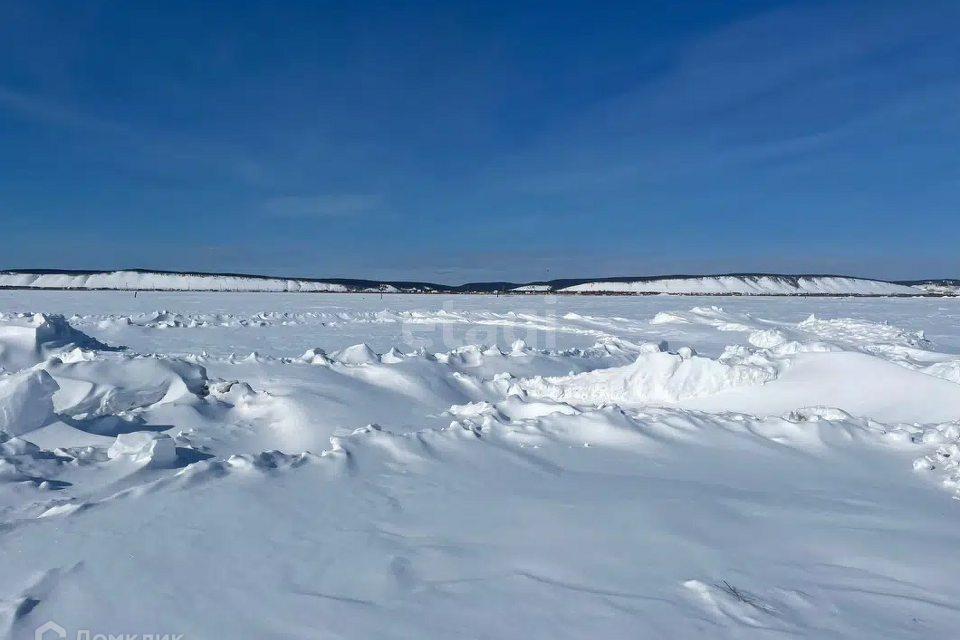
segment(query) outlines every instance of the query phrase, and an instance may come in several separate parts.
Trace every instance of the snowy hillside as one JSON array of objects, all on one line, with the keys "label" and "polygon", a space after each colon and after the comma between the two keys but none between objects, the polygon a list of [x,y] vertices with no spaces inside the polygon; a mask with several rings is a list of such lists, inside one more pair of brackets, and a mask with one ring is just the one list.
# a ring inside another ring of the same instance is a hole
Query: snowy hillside
[{"label": "snowy hillside", "polygon": [[552,291],[553,287],[549,284],[531,284],[529,285],[525,285],[513,288],[511,291],[521,293],[544,293]]},{"label": "snowy hillside", "polygon": [[508,291],[520,294],[638,294],[717,295],[815,295],[858,296],[904,296],[954,294],[960,290],[958,281],[923,281],[898,283],[842,276],[746,274],[697,276],[661,276],[641,278],[568,279],[522,284],[499,282],[477,282],[454,286],[421,282],[383,281],[338,278],[324,279],[281,278],[236,274],[206,274],[127,270],[103,272],[30,272],[0,271],[0,288],[184,291],[312,292],[409,293],[490,293]]},{"label": "snowy hillside", "polygon": [[589,282],[558,289],[564,293],[609,293],[719,295],[890,295],[920,295],[924,292],[912,287],[888,282],[856,278],[832,276],[785,276],[765,275],[759,276],[731,275],[725,276],[686,277],[647,279],[629,282]]},{"label": "snowy hillside", "polygon": [[907,282],[902,283],[916,288],[928,294],[934,295],[955,296],[960,295],[960,280],[943,279],[945,280],[930,280]]},{"label": "snowy hillside", "polygon": [[114,271],[106,272],[77,274],[63,273],[34,273],[0,272],[0,287],[15,288],[121,290],[212,291],[279,291],[340,292],[349,290],[346,286],[323,282],[272,278],[135,271]]}]

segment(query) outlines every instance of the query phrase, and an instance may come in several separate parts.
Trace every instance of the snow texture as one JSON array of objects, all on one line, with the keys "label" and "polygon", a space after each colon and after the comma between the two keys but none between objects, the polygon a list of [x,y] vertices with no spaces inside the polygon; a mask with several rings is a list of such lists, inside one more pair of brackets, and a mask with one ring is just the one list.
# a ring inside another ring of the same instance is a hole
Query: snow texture
[{"label": "snow texture", "polygon": [[50,620],[69,634],[197,638],[718,638],[954,638],[960,619],[960,589],[951,560],[960,542],[960,313],[955,298],[754,298],[477,296],[271,295],[146,292],[136,297],[124,292],[4,291],[0,300],[0,639],[29,640]]}]

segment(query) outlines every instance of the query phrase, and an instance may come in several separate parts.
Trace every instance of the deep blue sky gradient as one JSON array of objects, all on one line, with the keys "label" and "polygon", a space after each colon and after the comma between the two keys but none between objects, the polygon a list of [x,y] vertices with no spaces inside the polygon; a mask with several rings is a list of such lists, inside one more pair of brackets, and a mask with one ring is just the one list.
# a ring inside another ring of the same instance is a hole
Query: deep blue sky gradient
[{"label": "deep blue sky gradient", "polygon": [[456,283],[469,280],[739,271],[838,272],[885,278],[960,276],[960,2],[696,0],[553,2],[167,0],[163,2],[0,0],[0,268],[148,268],[250,272],[321,277],[414,278]]}]

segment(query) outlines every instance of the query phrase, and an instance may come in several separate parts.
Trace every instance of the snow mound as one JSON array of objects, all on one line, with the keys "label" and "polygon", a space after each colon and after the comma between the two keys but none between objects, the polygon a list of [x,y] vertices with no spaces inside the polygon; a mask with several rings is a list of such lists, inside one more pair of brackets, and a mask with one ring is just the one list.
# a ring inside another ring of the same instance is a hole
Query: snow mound
[{"label": "snow mound", "polygon": [[[15,371],[32,366],[53,356],[64,354],[77,350],[115,350],[71,326],[62,315],[28,314],[0,314],[0,369]],[[74,354],[72,358],[81,358],[83,354]]]},{"label": "snow mound", "polygon": [[280,470],[295,469],[318,459],[316,455],[309,452],[303,452],[299,454],[287,454],[277,450],[271,450],[250,454],[233,454],[224,459],[220,458],[207,459],[187,466],[180,470],[166,482],[161,481],[160,485],[169,484],[186,488],[212,480],[223,478],[235,474],[270,473]]},{"label": "snow mound", "polygon": [[658,312],[650,322],[650,324],[656,325],[677,323],[680,324],[686,324],[690,321],[677,313],[665,312]]},{"label": "snow mound", "polygon": [[853,318],[842,318],[822,319],[812,315],[797,325],[797,329],[814,334],[824,339],[850,344],[873,344],[894,345],[924,349],[931,345],[922,332],[905,330],[885,323],[872,322]]},{"label": "snow mound", "polygon": [[144,464],[154,467],[167,468],[175,466],[177,462],[177,456],[175,444],[172,438],[167,434],[154,432],[134,432],[118,435],[115,441],[108,450],[108,458],[113,459],[123,457],[128,458],[137,463]]},{"label": "snow mound", "polygon": [[831,407],[819,406],[799,408],[784,416],[784,419],[790,422],[818,422],[821,420],[833,421],[852,420],[853,416],[843,410]]},{"label": "snow mound", "polygon": [[730,351],[725,354],[727,361],[715,360],[698,356],[689,348],[684,348],[675,353],[649,350],[640,354],[634,363],[626,366],[587,372],[575,375],[549,378],[537,377],[520,381],[518,386],[531,396],[578,404],[673,402],[684,399],[715,394],[732,388],[762,384],[777,378],[779,368],[771,361],[764,361],[755,354],[748,354],[745,359]]},{"label": "snow mound", "polygon": [[766,276],[730,275],[725,276],[686,277],[650,279],[628,282],[588,282],[560,289],[564,293],[684,294],[691,295],[918,295],[924,292],[914,287],[887,282],[848,277],[830,276]]},{"label": "snow mound", "polygon": [[718,306],[697,306],[686,312],[675,311],[671,312],[658,312],[649,323],[654,325],[667,324],[696,324],[712,327],[719,331],[730,332],[749,332],[760,326],[767,326],[765,322],[754,318],[750,315],[745,313],[731,313]]},{"label": "snow mound", "polygon": [[320,348],[313,348],[306,351],[303,355],[298,358],[299,361],[309,364],[324,365],[329,365],[332,361],[324,349]]},{"label": "snow mound", "polygon": [[43,372],[54,378],[58,387],[53,399],[57,413],[81,420],[112,416],[151,407],[158,404],[183,403],[194,404],[208,393],[207,375],[204,367],[177,358],[158,358],[138,356],[124,356],[118,359],[68,363],[55,359],[41,365]]},{"label": "snow mound", "polygon": [[919,370],[929,375],[947,380],[955,383],[960,384],[960,360],[954,359],[933,364],[926,367],[921,367]]},{"label": "snow mound", "polygon": [[54,489],[61,488],[66,485],[49,479],[57,474],[64,460],[53,453],[42,449],[33,443],[18,437],[14,437],[0,430],[0,484],[9,483],[31,482],[39,489]]},{"label": "snow mound", "polygon": [[788,341],[787,336],[781,331],[777,329],[767,329],[763,330],[758,330],[751,333],[748,338],[748,342],[755,347],[768,349],[780,346]]},{"label": "snow mound", "polygon": [[380,360],[377,354],[366,344],[358,344],[330,354],[329,358],[333,361],[348,365],[358,365],[379,363]]},{"label": "snow mound", "polygon": [[931,426],[924,430],[919,436],[915,435],[913,440],[924,445],[936,446],[935,450],[931,453],[915,459],[913,463],[914,470],[922,472],[938,472],[942,486],[960,495],[960,421]]},{"label": "snow mound", "polygon": [[0,383],[0,432],[15,436],[19,436],[39,428],[48,423],[54,415],[55,411],[53,397],[60,387],[51,375],[43,370],[30,370],[14,375]]}]

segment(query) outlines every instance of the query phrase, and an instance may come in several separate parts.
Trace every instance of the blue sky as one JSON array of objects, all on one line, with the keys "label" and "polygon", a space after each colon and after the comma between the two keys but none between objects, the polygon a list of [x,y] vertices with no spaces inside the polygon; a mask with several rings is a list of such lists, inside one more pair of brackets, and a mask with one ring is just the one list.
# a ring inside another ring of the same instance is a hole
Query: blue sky
[{"label": "blue sky", "polygon": [[468,280],[744,271],[837,272],[885,278],[960,277],[960,3],[954,1],[778,2],[731,0],[596,2],[314,1],[0,2],[0,268],[107,268],[137,267],[294,275],[424,279],[454,283]]}]

